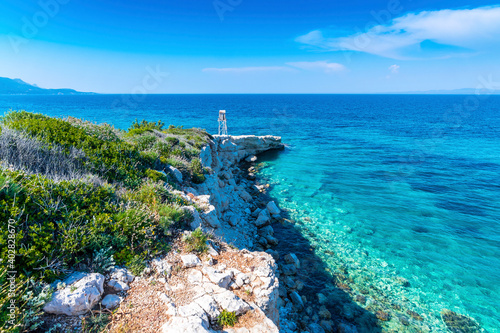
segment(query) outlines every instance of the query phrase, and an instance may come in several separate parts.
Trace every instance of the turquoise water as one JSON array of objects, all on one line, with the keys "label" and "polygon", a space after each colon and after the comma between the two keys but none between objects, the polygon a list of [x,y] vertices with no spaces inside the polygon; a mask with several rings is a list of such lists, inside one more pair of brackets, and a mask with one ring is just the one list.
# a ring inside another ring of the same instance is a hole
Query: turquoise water
[{"label": "turquoise water", "polygon": [[[488,332],[500,332],[499,298],[500,294],[500,97],[385,95],[154,95],[135,100],[121,95],[100,95],[96,96],[0,96],[0,110],[24,109],[56,116],[75,116],[124,128],[134,119],[162,120],[168,124],[202,127],[214,134],[218,109],[227,109],[229,134],[280,134],[289,148],[277,158],[266,162],[259,177],[272,185],[270,193],[296,222],[296,227],[313,246],[315,252],[332,271],[347,270],[353,292],[360,292],[369,285],[387,302],[397,303],[422,315],[425,321],[417,324],[436,332],[445,331],[438,313],[444,308],[474,317]],[[409,282],[409,287],[400,283],[404,278]],[[397,323],[392,320],[385,325],[391,327]]]}]

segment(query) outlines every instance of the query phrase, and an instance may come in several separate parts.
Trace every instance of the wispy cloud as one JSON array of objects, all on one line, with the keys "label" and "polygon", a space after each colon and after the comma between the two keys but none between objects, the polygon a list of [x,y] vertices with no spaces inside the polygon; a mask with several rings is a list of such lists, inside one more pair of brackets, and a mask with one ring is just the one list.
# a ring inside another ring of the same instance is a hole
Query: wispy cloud
[{"label": "wispy cloud", "polygon": [[300,62],[291,62],[284,64],[287,66],[272,66],[250,67],[242,67],[220,68],[205,68],[202,70],[203,72],[226,73],[243,73],[266,72],[298,72],[297,68],[298,69],[306,70],[311,71],[318,71],[328,73],[340,72],[346,70],[346,67],[342,64],[325,61],[315,61],[313,62],[304,61]]},{"label": "wispy cloud", "polygon": [[245,67],[223,68],[205,68],[201,71],[206,72],[231,73],[241,73],[258,72],[262,72],[285,71],[292,71],[293,69],[283,66],[262,66],[260,67]]},{"label": "wispy cloud", "polygon": [[392,65],[387,68],[389,69],[391,73],[396,74],[400,71],[399,70],[400,66],[395,64]]},{"label": "wispy cloud", "polygon": [[323,30],[315,30],[297,38],[296,42],[330,51],[340,51],[345,50],[363,52],[395,59],[434,58],[444,58],[490,50],[492,45],[498,45],[500,41],[500,6],[490,6],[470,9],[451,9],[410,13],[394,19],[385,25],[377,25],[364,32],[340,37],[330,37],[333,33],[338,36],[338,32]]},{"label": "wispy cloud", "polygon": [[340,72],[346,70],[346,68],[344,65],[337,63],[331,63],[327,61],[315,61],[313,62],[291,62],[287,63],[287,65],[298,68],[306,70],[321,71],[328,73]]}]

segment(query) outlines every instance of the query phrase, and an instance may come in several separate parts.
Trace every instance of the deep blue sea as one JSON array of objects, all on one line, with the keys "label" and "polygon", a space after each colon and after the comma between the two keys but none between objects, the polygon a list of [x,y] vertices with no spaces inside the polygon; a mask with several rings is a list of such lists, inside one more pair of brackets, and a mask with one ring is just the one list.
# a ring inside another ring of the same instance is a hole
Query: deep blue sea
[{"label": "deep blue sea", "polygon": [[310,242],[315,253],[331,271],[341,270],[348,275],[354,292],[370,286],[377,290],[385,301],[398,303],[419,313],[432,332],[445,332],[439,314],[443,307],[473,317],[489,332],[500,332],[500,96],[426,95],[168,95],[132,96],[110,95],[80,96],[0,96],[0,111],[21,109],[57,116],[74,116],[97,122],[107,122],[125,130],[134,119],[162,120],[167,124],[204,128],[211,133],[216,133],[218,109],[227,109],[229,134],[271,134],[281,136],[288,147],[278,158],[268,159],[259,177],[272,185],[270,193],[296,222],[296,229]]}]

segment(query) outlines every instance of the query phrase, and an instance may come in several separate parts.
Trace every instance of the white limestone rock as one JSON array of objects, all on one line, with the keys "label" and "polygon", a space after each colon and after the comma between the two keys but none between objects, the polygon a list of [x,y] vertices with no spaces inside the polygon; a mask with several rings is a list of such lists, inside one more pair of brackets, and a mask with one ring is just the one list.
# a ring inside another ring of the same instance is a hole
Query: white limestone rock
[{"label": "white limestone rock", "polygon": [[119,296],[113,294],[109,294],[105,296],[101,302],[102,305],[107,309],[115,309],[120,304],[122,300]]},{"label": "white limestone rock", "polygon": [[229,284],[231,281],[231,274],[226,272],[222,272],[211,267],[204,267],[203,269],[203,273],[207,276],[210,281],[222,288],[227,288]]},{"label": "white limestone rock", "polygon": [[172,166],[168,166],[168,170],[175,178],[179,183],[182,183],[183,179],[182,174],[178,169]]},{"label": "white limestone rock", "polygon": [[214,299],[221,308],[226,310],[230,312],[235,312],[236,315],[240,315],[245,313],[251,309],[249,305],[238,297],[232,292],[228,290],[223,292],[213,295]]},{"label": "white limestone rock", "polygon": [[181,256],[181,259],[183,263],[184,267],[188,268],[195,267],[202,264],[201,263],[200,259],[195,255],[193,254],[187,254],[189,255],[185,255]]},{"label": "white limestone rock", "polygon": [[203,222],[204,225],[215,229],[220,228],[221,228],[221,224],[218,218],[217,211],[213,205],[208,206],[208,210],[200,214],[200,217]]},{"label": "white limestone rock", "polygon": [[209,317],[211,320],[215,320],[218,316],[220,313],[217,302],[215,300],[212,295],[206,295],[196,299],[195,301],[205,312]]},{"label": "white limestone rock", "polygon": [[169,321],[162,326],[161,331],[163,333],[212,333],[213,331],[209,329],[209,323],[205,321],[201,318],[196,316],[184,317],[179,317],[175,316],[177,317],[172,317]]},{"label": "white limestone rock", "polygon": [[110,278],[113,279],[127,283],[127,284],[131,283],[135,279],[135,275],[132,274],[128,269],[124,268],[114,268],[110,273]]},{"label": "white limestone rock", "polygon": [[108,281],[107,285],[112,288],[116,291],[118,292],[122,291],[126,291],[130,289],[129,285],[125,282],[113,279],[109,281]]},{"label": "white limestone rock", "polygon": [[91,310],[94,305],[98,303],[104,290],[103,287],[105,277],[98,273],[91,273],[84,276],[84,277],[60,290],[56,291],[50,301],[46,303],[43,309],[46,313],[59,314],[63,314],[71,316],[84,314]]}]

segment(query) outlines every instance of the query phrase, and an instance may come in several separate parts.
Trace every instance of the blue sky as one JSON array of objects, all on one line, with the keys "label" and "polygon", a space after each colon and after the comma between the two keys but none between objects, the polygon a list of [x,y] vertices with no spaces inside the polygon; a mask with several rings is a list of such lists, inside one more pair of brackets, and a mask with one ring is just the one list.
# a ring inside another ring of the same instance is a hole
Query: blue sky
[{"label": "blue sky", "polygon": [[486,81],[500,90],[500,5],[486,1],[443,1],[395,0],[377,1],[221,0],[134,1],[86,0],[1,0],[0,5],[0,76],[19,78],[46,88],[70,87],[78,90],[105,93],[362,93],[474,88]]}]

